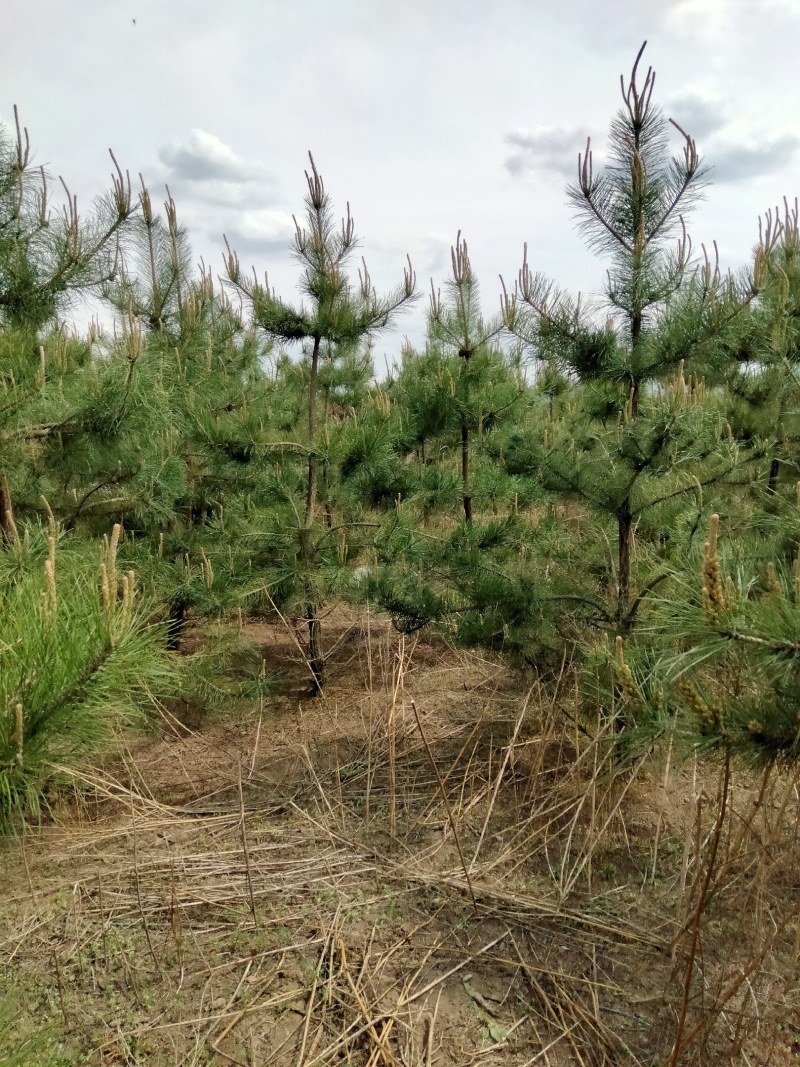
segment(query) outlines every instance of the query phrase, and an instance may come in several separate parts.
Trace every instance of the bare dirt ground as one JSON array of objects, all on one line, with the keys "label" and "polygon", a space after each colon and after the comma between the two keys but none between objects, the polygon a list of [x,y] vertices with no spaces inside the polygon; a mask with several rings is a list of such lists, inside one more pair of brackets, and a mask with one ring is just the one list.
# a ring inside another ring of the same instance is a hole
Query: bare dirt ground
[{"label": "bare dirt ground", "polygon": [[[75,774],[75,789],[50,822],[4,842],[0,892],[0,983],[13,1009],[0,1028],[0,1063],[67,1064],[419,1067],[800,1063],[798,800],[796,776],[734,773],[725,810],[720,813],[720,767],[677,763],[663,752],[623,770],[606,754],[610,723],[578,720],[568,671],[558,685],[540,686],[498,658],[455,650],[434,637],[400,637],[385,620],[338,609],[324,621],[330,668],[324,698],[306,699],[307,669],[291,632],[281,623],[245,622],[244,633],[283,680],[281,694],[240,716],[205,720],[182,709],[167,710],[156,734],[128,743],[121,759]],[[42,1047],[18,1051],[36,1034]]]}]

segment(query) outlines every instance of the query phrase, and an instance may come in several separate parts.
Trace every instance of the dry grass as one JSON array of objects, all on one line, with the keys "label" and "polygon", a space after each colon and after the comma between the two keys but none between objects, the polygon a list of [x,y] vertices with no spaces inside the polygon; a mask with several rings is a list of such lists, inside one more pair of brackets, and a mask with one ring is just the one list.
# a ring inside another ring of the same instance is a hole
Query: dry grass
[{"label": "dry grass", "polygon": [[548,693],[493,658],[456,651],[432,639],[399,639],[382,620],[339,613],[326,623],[337,644],[324,699],[300,699],[307,678],[295,644],[282,628],[250,623],[245,630],[288,679],[285,695],[253,722],[207,724],[192,732],[166,719],[163,736],[130,749],[121,765],[75,774],[75,795],[56,821],[5,845],[0,956],[6,988],[15,989],[21,1014],[0,1039],[0,1055],[36,1026],[56,1036],[54,1063],[216,1065],[462,1067],[484,1065],[790,1064],[800,1048],[797,893],[797,782],[775,772],[759,780],[733,775],[721,815],[716,768],[676,768],[671,757],[620,772],[606,756],[607,721],[577,727],[568,671]]}]

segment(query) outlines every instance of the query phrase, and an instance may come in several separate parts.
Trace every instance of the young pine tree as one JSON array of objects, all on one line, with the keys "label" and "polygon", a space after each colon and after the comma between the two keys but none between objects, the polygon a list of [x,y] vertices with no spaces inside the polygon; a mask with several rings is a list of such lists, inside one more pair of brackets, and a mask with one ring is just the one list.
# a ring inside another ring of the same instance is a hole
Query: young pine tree
[{"label": "young pine tree", "polygon": [[792,206],[786,199],[782,210],[769,211],[760,223],[756,259],[762,266],[763,290],[752,306],[740,334],[731,349],[729,365],[721,382],[730,396],[729,418],[733,432],[744,447],[763,449],[765,460],[754,469],[753,487],[762,491],[757,502],[767,515],[783,510],[787,501],[791,509],[795,503],[795,487],[800,459],[800,425],[796,417],[800,396],[800,221],[797,199]]},{"label": "young pine tree", "polygon": [[[407,469],[412,476],[402,502],[384,519],[379,554],[384,566],[369,593],[391,613],[400,628],[413,629],[434,621],[443,622],[454,636],[465,642],[518,651],[530,643],[532,625],[543,631],[538,534],[522,512],[529,501],[528,486],[508,474],[502,463],[504,430],[520,418],[526,397],[515,355],[502,349],[503,322],[500,317],[486,321],[481,313],[477,280],[470,263],[467,246],[459,234],[451,255],[452,273],[443,291],[432,288],[427,347],[420,354],[406,348],[398,376],[388,389],[396,421],[397,451],[416,452],[420,462]],[[423,529],[414,519],[421,514]]]},{"label": "young pine tree", "polygon": [[174,666],[165,654],[163,629],[149,623],[152,605],[142,601],[135,571],[123,568],[117,556],[121,529],[116,525],[101,554],[97,545],[63,533],[51,513],[49,525],[19,524],[12,544],[0,556],[0,595],[4,609],[0,614],[0,827],[11,816],[40,811],[45,786],[61,777],[62,768],[79,766],[111,743],[121,726],[142,721],[144,710],[175,687]]},{"label": "young pine tree", "polygon": [[[379,298],[364,263],[358,274],[358,286],[352,283],[346,271],[358,242],[349,208],[339,227],[334,222],[332,203],[310,153],[311,170],[306,173],[307,186],[305,222],[297,222],[293,250],[302,268],[300,287],[304,300],[298,307],[286,303],[271,290],[266,276],[263,284],[242,274],[238,257],[229,247],[226,262],[228,281],[251,302],[253,324],[271,339],[279,342],[304,344],[308,355],[304,433],[291,450],[302,449],[306,455],[303,502],[291,502],[295,517],[295,553],[291,574],[286,571],[286,558],[276,560],[283,570],[284,597],[298,606],[307,627],[308,660],[315,692],[323,688],[324,656],[321,644],[319,611],[326,594],[320,575],[332,540],[328,524],[320,519],[320,473],[324,468],[325,425],[321,393],[321,374],[326,356],[350,351],[390,325],[395,314],[415,297],[415,276],[409,261],[402,283],[391,294]],[[277,540],[278,554],[284,558],[287,547],[282,537]]]},{"label": "young pine tree", "polygon": [[[742,280],[725,277],[707,257],[694,261],[684,219],[701,194],[708,176],[693,139],[652,102],[656,76],[651,67],[641,81],[638,74],[644,44],[627,83],[621,78],[623,106],[611,126],[607,167],[596,172],[590,142],[578,160],[578,181],[568,190],[591,248],[612,258],[605,288],[607,321],[598,327],[596,315],[529,268],[526,256],[513,293],[504,295],[505,323],[528,345],[537,359],[557,368],[579,387],[568,392],[559,430],[532,448],[531,460],[550,488],[573,495],[615,528],[616,556],[613,619],[622,629],[630,626],[641,598],[659,574],[644,577],[633,597],[634,533],[650,545],[651,558],[667,545],[682,508],[698,499],[702,489],[730,473],[737,461],[736,451],[722,433],[716,398],[706,397],[700,376],[726,358],[726,340],[759,290],[764,263]],[[671,127],[682,137],[683,149],[673,156],[668,146]]]},{"label": "young pine tree", "polygon": [[[168,605],[171,643],[177,645],[189,610],[209,615],[240,604],[242,560],[235,560],[225,514],[238,515],[260,483],[264,443],[276,418],[275,385],[267,366],[272,342],[256,333],[202,263],[193,271],[190,244],[168,190],[163,212],[157,212],[144,185],[139,195],[141,210],[123,244],[120,274],[104,291],[118,312],[123,341],[137,339],[138,355],[129,367],[138,408],[149,420],[150,432],[138,435],[148,450],[148,466],[155,468],[150,506],[137,508],[136,529],[143,554],[140,569]],[[108,372],[119,359],[117,346],[112,346]]]},{"label": "young pine tree", "polygon": [[32,165],[29,132],[20,125],[15,107],[15,136],[0,129],[0,354],[0,538],[5,546],[13,541],[14,487],[20,485],[19,471],[26,469],[31,450],[71,429],[67,411],[56,397],[50,406],[41,401],[49,380],[56,376],[68,386],[75,375],[81,376],[92,346],[74,344],[60,331],[57,316],[73,298],[98,291],[118,269],[119,239],[135,209],[128,178],[116,163],[110,191],[86,214],[79,214],[77,201],[61,178],[66,204],[56,211],[51,207],[51,182],[44,168]]},{"label": "young pine tree", "polygon": [[485,321],[481,312],[477,280],[471,266],[466,242],[459,232],[455,246],[451,250],[452,274],[446,285],[446,301],[432,285],[429,319],[429,343],[447,355],[456,354],[459,366],[452,370],[452,398],[449,405],[451,417],[457,423],[460,440],[460,464],[464,517],[467,524],[473,521],[473,503],[470,474],[471,436],[496,420],[500,413],[508,413],[516,395],[504,396],[501,401],[491,395],[499,372],[507,378],[503,357],[496,344],[505,328],[501,317]]}]

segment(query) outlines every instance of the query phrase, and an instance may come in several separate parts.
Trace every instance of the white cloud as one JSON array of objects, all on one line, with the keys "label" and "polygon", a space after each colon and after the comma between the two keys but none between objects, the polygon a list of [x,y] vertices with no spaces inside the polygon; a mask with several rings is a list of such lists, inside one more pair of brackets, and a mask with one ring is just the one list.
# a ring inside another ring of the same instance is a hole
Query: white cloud
[{"label": "white cloud", "polygon": [[662,22],[664,29],[679,36],[711,42],[718,47],[732,43],[735,38],[745,42],[749,37],[755,39],[767,28],[770,22],[779,25],[788,18],[800,18],[800,0],[666,0],[662,13]]},{"label": "white cloud", "polygon": [[728,27],[730,19],[731,0],[678,0],[666,8],[663,19],[665,28],[681,36],[701,37],[712,37],[718,35]]},{"label": "white cloud", "polygon": [[288,249],[293,242],[295,227],[292,217],[286,213],[269,209],[260,209],[256,208],[237,213],[232,219],[227,234],[233,248],[238,243],[250,249]]},{"label": "white cloud", "polygon": [[781,14],[792,16],[796,18],[800,18],[800,2],[797,0],[764,0],[766,6],[768,10],[774,10]]},{"label": "white cloud", "polygon": [[249,267],[249,259],[259,259],[263,256],[287,255],[294,235],[294,224],[290,213],[279,209],[276,184],[267,168],[257,160],[243,157],[217,136],[195,127],[186,135],[176,138],[159,149],[158,157],[166,172],[159,177],[168,184],[178,204],[181,220],[188,226],[190,234],[205,238],[221,249],[223,234],[227,235],[232,248],[241,254],[243,267]]}]

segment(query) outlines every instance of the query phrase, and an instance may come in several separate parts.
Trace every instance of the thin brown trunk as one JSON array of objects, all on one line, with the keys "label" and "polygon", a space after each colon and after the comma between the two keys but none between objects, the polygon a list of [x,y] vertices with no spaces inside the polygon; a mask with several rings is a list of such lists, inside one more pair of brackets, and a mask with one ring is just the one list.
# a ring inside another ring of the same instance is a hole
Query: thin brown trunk
[{"label": "thin brown trunk", "polygon": [[[626,496],[621,505],[618,515],[618,573],[617,614],[619,621],[623,618],[630,594],[631,556],[633,521],[630,503],[630,496]],[[641,339],[643,320],[642,311],[634,311],[630,320],[632,356],[635,354]],[[634,380],[631,385],[630,398],[630,418],[638,418],[640,389],[639,380]]]},{"label": "thin brown trunk", "polygon": [[784,443],[784,429],[783,425],[784,413],[784,398],[780,398],[778,417],[778,424],[772,459],[770,465],[768,477],[768,493],[773,497],[777,494],[782,452]]},{"label": "thin brown trunk", "polygon": [[463,493],[463,503],[465,519],[466,523],[471,523],[473,518],[472,505],[472,498],[469,492],[469,431],[466,422],[462,420],[461,429],[461,470]]},{"label": "thin brown trunk", "polygon": [[170,605],[167,621],[166,647],[171,651],[177,651],[180,647],[180,642],[185,629],[187,615],[186,604],[182,601]]},{"label": "thin brown trunk", "polygon": [[308,409],[307,423],[308,429],[308,446],[309,450],[305,518],[305,526],[310,526],[313,520],[317,494],[317,464],[315,452],[316,420],[316,406],[319,368],[320,338],[315,336],[312,354],[309,384]]},{"label": "thin brown trunk", "polygon": [[311,695],[316,696],[321,693],[324,673],[324,658],[322,652],[320,636],[320,624],[315,605],[309,604],[306,609],[306,618],[308,629],[308,660],[313,679],[311,687]]},{"label": "thin brown trunk", "polygon": [[[643,324],[643,317],[641,311],[633,312],[631,320],[631,344],[632,354],[634,358],[641,339]],[[631,389],[630,401],[631,405],[631,417],[634,418],[638,417],[640,387],[638,379],[633,382]]]},{"label": "thin brown trunk", "polygon": [[[318,475],[317,461],[315,453],[316,423],[316,407],[319,367],[320,339],[317,335],[314,339],[310,371],[308,405],[308,468],[306,506],[300,545],[303,564],[308,571],[314,567],[311,532],[316,507]],[[308,628],[308,660],[313,677],[312,696],[321,693],[324,670],[324,658],[322,654],[318,613],[318,605],[310,602],[305,605],[304,613]]]},{"label": "thin brown trunk", "polygon": [[626,497],[618,514],[618,615],[621,620],[628,601],[630,590],[631,552],[633,521],[630,506],[630,500]]},{"label": "thin brown trunk", "polygon": [[776,454],[771,460],[768,477],[768,493],[773,497],[777,492],[778,478],[780,466],[780,461]]},{"label": "thin brown trunk", "polygon": [[16,540],[16,528],[14,522],[11,498],[6,478],[4,473],[0,473],[0,542],[4,548],[12,545]]},{"label": "thin brown trunk", "polygon": [[635,419],[638,415],[639,403],[639,385],[637,381],[632,387],[630,396],[631,402],[631,417]]}]

